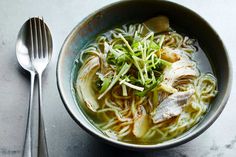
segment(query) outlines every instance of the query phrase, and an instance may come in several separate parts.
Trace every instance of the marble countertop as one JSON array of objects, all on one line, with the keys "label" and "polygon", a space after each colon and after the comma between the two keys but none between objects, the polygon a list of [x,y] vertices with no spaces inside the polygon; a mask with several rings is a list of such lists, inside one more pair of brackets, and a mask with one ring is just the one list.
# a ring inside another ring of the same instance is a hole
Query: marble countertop
[{"label": "marble countertop", "polygon": [[[76,24],[89,14],[98,9],[117,0],[42,0],[38,1],[28,0],[1,0],[0,3],[0,157],[20,157],[22,152],[22,147],[25,133],[26,119],[28,104],[28,95],[30,87],[29,78],[23,73],[19,69],[15,54],[15,43],[17,34],[22,24],[31,16],[43,16],[45,20],[51,29],[54,42],[54,53],[51,62],[43,77],[44,87],[45,121],[49,152],[50,157],[92,157],[96,156],[101,157],[128,157],[132,156],[139,157],[219,157],[234,157],[236,153],[236,123],[234,118],[236,118],[236,108],[234,102],[236,102],[236,85],[234,81],[230,98],[223,112],[213,125],[205,132],[193,140],[180,146],[167,150],[152,152],[137,152],[122,150],[100,142],[80,128],[72,119],[67,112],[59,96],[56,83],[56,63],[60,48],[67,35]],[[192,1],[186,0],[172,0],[193,10],[199,14],[209,22],[219,34],[225,44],[232,62],[235,75],[236,63],[236,37],[236,20],[233,19],[236,17],[236,1],[232,0],[209,0],[205,1],[199,0]]]}]

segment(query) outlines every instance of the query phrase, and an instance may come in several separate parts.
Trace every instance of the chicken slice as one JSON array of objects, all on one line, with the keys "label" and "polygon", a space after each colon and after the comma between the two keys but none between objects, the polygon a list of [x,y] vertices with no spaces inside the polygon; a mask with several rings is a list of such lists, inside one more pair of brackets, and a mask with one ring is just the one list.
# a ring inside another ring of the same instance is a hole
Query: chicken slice
[{"label": "chicken slice", "polygon": [[188,99],[194,94],[195,90],[191,89],[192,90],[181,92],[177,92],[169,96],[161,102],[159,106],[156,109],[152,115],[152,117],[153,123],[159,123],[169,119],[176,116],[180,115],[182,111],[182,106],[187,103]]}]

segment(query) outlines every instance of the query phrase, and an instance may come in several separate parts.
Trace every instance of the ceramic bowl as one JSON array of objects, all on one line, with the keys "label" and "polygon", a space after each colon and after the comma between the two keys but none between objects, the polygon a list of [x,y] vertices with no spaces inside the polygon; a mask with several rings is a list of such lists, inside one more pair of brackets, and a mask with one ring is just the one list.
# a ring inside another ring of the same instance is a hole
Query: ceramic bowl
[{"label": "ceramic bowl", "polygon": [[[57,79],[58,89],[65,106],[70,115],[84,130],[93,135],[98,139],[102,140],[110,144],[124,148],[136,150],[164,149],[179,145],[191,140],[202,133],[215,121],[222,111],[225,106],[230,94],[232,78],[232,69],[227,52],[219,36],[213,29],[201,16],[187,8],[175,3],[166,1],[155,0],[151,1],[140,0],[138,1],[120,1],[107,6],[93,13],[80,22],[71,32],[65,40],[59,55],[57,67]],[[72,71],[76,57],[85,44],[95,38],[100,33],[121,25],[132,22],[140,22],[160,14],[168,16],[171,26],[180,32],[198,40],[201,48],[203,49],[211,63],[218,81],[218,89],[219,93],[212,103],[209,111],[197,125],[185,133],[178,137],[171,140],[156,144],[148,145],[136,144],[132,144],[119,141],[110,138],[101,133],[97,128],[92,125],[83,113],[74,98],[72,88]]]}]

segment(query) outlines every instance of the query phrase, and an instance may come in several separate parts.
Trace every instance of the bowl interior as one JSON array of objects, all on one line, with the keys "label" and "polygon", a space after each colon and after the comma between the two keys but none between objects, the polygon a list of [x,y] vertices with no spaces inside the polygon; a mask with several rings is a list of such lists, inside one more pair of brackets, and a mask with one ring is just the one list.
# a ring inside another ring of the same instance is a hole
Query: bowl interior
[{"label": "bowl interior", "polygon": [[[66,39],[60,53],[58,61],[57,70],[58,88],[63,101],[68,111],[74,120],[90,133],[99,137],[107,142],[128,148],[141,149],[164,148],[174,146],[183,143],[192,139],[201,133],[211,125],[219,115],[223,109],[229,96],[231,84],[231,69],[229,60],[225,49],[221,40],[217,34],[209,25],[209,24],[198,15],[190,10],[184,7],[171,2],[163,1],[125,1],[121,2],[115,3],[99,10],[86,18],[76,26]],[[94,127],[86,118],[78,106],[74,99],[72,89],[72,79],[71,75],[74,64],[74,61],[76,57],[85,44],[95,38],[99,34],[120,25],[133,22],[140,22],[158,15],[165,15],[169,18],[171,27],[172,27],[178,31],[198,40],[201,48],[203,49],[211,63],[218,81],[218,88],[219,92],[217,96],[211,104],[211,109],[209,111],[198,125],[189,131],[177,138],[166,142],[154,145],[138,145],[125,143],[113,140],[105,136]]]}]

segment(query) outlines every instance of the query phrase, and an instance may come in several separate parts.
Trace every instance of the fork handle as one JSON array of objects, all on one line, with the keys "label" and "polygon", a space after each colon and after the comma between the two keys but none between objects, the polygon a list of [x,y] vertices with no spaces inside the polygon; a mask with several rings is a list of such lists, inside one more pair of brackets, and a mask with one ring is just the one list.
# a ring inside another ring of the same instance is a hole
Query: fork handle
[{"label": "fork handle", "polygon": [[29,102],[28,113],[27,121],[26,132],[24,144],[23,151],[23,155],[21,156],[26,157],[32,157],[32,150],[33,146],[31,145],[33,145],[32,136],[32,129],[33,115],[34,117],[33,112],[33,100],[34,84],[35,76],[35,72],[30,72],[31,85],[30,90]]},{"label": "fork handle", "polygon": [[43,104],[42,99],[42,73],[39,73],[38,75],[39,95],[39,125],[38,142],[38,157],[48,157],[48,152],[46,138],[44,123],[43,113],[42,109],[43,111],[42,104]]}]

